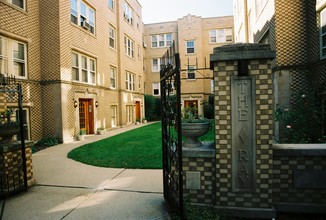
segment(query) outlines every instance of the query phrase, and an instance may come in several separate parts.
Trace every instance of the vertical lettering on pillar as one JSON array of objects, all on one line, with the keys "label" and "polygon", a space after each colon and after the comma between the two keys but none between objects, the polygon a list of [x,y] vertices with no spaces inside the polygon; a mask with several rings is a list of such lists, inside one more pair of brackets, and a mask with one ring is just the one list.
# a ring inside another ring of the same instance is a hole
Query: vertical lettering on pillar
[{"label": "vertical lettering on pillar", "polygon": [[231,82],[231,93],[232,129],[232,178],[233,182],[232,185],[234,191],[243,192],[249,192],[254,189],[255,167],[255,153],[256,149],[255,142],[255,108],[254,81],[252,77],[232,77]]}]

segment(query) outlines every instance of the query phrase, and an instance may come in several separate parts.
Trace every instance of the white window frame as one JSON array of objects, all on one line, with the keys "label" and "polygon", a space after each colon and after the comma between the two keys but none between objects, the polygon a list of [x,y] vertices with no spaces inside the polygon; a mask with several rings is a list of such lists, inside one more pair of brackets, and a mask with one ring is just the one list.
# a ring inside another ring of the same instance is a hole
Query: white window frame
[{"label": "white window frame", "polygon": [[196,70],[195,72],[196,66],[189,65],[187,69],[187,79],[190,80],[195,80],[196,78]]},{"label": "white window frame", "polygon": [[264,8],[268,1],[269,0],[255,0],[256,14],[256,18],[260,17],[259,16],[262,12]]},{"label": "white window frame", "polygon": [[233,32],[232,28],[226,28],[224,29],[210,30],[209,34],[210,36],[209,42],[212,43],[232,43],[233,41]]},{"label": "white window frame", "polygon": [[[90,84],[95,85],[97,77],[96,76],[96,59],[95,59],[84,54],[83,54],[73,51],[71,57],[72,55],[72,81]],[[77,74],[75,78],[74,79],[73,73],[73,69],[77,70]],[[77,56],[77,62],[74,66],[74,59],[73,61],[74,56]],[[83,59],[85,60],[86,58],[86,66],[83,66]],[[95,65],[90,65],[93,63]],[[86,76],[85,74],[86,72]]]},{"label": "white window frame", "polygon": [[126,105],[126,118],[127,124],[128,124],[132,123],[133,115],[133,106],[131,105]]},{"label": "white window frame", "polygon": [[108,6],[111,10],[115,11],[115,0],[108,0]]},{"label": "white window frame", "polygon": [[116,83],[117,78],[116,74],[117,72],[115,67],[111,66],[110,67],[110,88],[112,89],[116,89],[116,84],[117,82]]},{"label": "white window frame", "polygon": [[111,105],[111,127],[113,128],[117,126],[117,105]]},{"label": "white window frame", "polygon": [[154,96],[160,96],[161,95],[160,88],[160,83],[152,83],[153,95]]},{"label": "white window frame", "polygon": [[142,88],[142,76],[139,75],[138,78],[138,89],[141,90]]},{"label": "white window frame", "polygon": [[133,25],[134,21],[133,23],[134,17],[134,12],[131,6],[125,1],[124,4],[124,10],[123,14],[126,21],[128,23],[131,25]]},{"label": "white window frame", "polygon": [[[70,11],[71,16],[70,21],[74,24],[79,26],[93,34],[95,34],[95,10],[85,2],[81,0],[70,0],[70,7],[71,13]],[[84,7],[85,11],[82,11]]]},{"label": "white window frame", "polygon": [[169,33],[165,34],[151,35],[151,44],[152,48],[160,48],[169,47],[171,46],[173,41],[172,34],[173,33]]},{"label": "white window frame", "polygon": [[[326,57],[326,8],[324,8],[324,9],[320,11],[320,57],[321,59],[325,59]],[[325,39],[325,45],[323,44],[324,40],[322,39]],[[323,18],[323,14],[325,14],[324,16],[324,20]]]},{"label": "white window frame", "polygon": [[[161,63],[161,58],[153,58],[152,61],[152,72],[160,72],[160,71],[161,67],[160,69]],[[154,63],[157,62],[157,64]]]},{"label": "white window frame", "polygon": [[[0,73],[4,74],[5,75],[12,75],[16,77],[17,78],[23,79],[27,79],[27,44],[23,42],[19,41],[9,38],[0,35],[0,38],[1,44],[4,44],[4,46],[1,46],[0,57],[1,62],[0,63]],[[23,49],[22,53],[17,52],[14,47],[17,47],[17,49],[21,48]],[[16,71],[17,69],[21,70],[21,68],[23,69],[18,74]],[[23,55],[20,58],[19,55]],[[18,53],[18,57],[16,56]],[[22,67],[20,68],[16,68],[18,67]]]},{"label": "white window frame", "polygon": [[134,46],[135,48],[134,44],[135,45],[134,41],[129,38],[130,37],[124,36],[125,52],[126,55],[131,58],[134,58]]},{"label": "white window frame", "polygon": [[116,39],[115,41],[116,37],[116,31],[114,27],[110,25],[109,28],[109,44],[110,48],[115,49],[116,49]]},{"label": "white window frame", "polygon": [[[195,52],[195,41],[193,40],[189,40],[187,41],[186,42],[186,54],[194,54]],[[193,46],[188,45],[188,43],[193,43]],[[191,51],[192,50],[194,51]]]},{"label": "white window frame", "polygon": [[126,90],[129,91],[135,91],[135,77],[136,75],[128,71],[127,70],[125,75],[126,79]]},{"label": "white window frame", "polygon": [[[6,2],[13,5],[15,7],[17,7],[25,11],[26,11],[26,0],[19,0],[20,5],[19,3],[19,5],[17,4],[16,3],[17,0],[5,0],[5,2]],[[22,3],[22,7],[21,5]]]}]

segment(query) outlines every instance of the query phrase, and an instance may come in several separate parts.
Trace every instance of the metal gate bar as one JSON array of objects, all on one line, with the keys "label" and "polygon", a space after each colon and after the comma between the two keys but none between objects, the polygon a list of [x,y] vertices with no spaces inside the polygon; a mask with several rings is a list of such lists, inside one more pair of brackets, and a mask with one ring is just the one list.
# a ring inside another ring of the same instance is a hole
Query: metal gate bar
[{"label": "metal gate bar", "polygon": [[[7,166],[9,166],[13,169],[9,170],[0,170],[0,198],[4,198],[16,193],[22,192],[23,191],[27,191],[28,186],[27,179],[26,159],[25,144],[24,128],[23,119],[22,96],[22,87],[20,83],[16,83],[15,77],[5,77],[1,74],[0,90],[0,94],[1,92],[5,97],[8,93],[10,97],[14,99],[17,94],[17,99],[19,118],[20,134],[21,140],[20,145],[16,151],[21,151],[15,155]],[[5,160],[3,163],[7,163]]]},{"label": "metal gate bar", "polygon": [[161,77],[160,81],[161,85],[161,101],[162,123],[162,152],[163,168],[164,196],[169,208],[170,212],[179,215],[182,219],[183,213],[183,183],[182,160],[182,150],[181,127],[181,108],[180,77],[180,61],[179,54],[174,51],[174,43],[163,57],[163,64],[161,67],[160,75]]}]

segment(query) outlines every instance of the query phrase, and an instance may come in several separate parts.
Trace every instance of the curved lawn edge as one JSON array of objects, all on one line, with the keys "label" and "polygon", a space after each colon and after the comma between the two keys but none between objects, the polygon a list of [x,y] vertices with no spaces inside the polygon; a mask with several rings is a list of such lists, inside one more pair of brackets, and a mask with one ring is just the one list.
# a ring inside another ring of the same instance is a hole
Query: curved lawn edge
[{"label": "curved lawn edge", "polygon": [[103,167],[118,168],[141,169],[162,169],[162,150],[161,143],[162,145],[161,132],[161,123],[157,122],[129,131],[95,142],[83,145],[70,151],[67,156],[69,158],[82,163],[94,166]]}]

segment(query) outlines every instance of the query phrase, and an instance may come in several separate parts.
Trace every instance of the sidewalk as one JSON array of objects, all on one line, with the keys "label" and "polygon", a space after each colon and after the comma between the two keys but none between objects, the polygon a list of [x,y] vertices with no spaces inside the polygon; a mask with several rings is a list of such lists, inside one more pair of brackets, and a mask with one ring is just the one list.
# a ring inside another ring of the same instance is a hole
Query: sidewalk
[{"label": "sidewalk", "polygon": [[87,136],[83,142],[76,141],[68,144],[61,144],[38,152],[33,155],[33,171],[37,184],[29,189],[28,192],[11,197],[4,201],[0,201],[0,220],[33,220],[38,219],[42,220],[81,219],[169,219],[164,203],[163,190],[162,170],[148,170],[107,168],[95,167],[80,163],[67,158],[67,153],[76,147],[134,129],[145,125],[133,125],[131,126],[110,131],[103,135],[97,135]]}]

